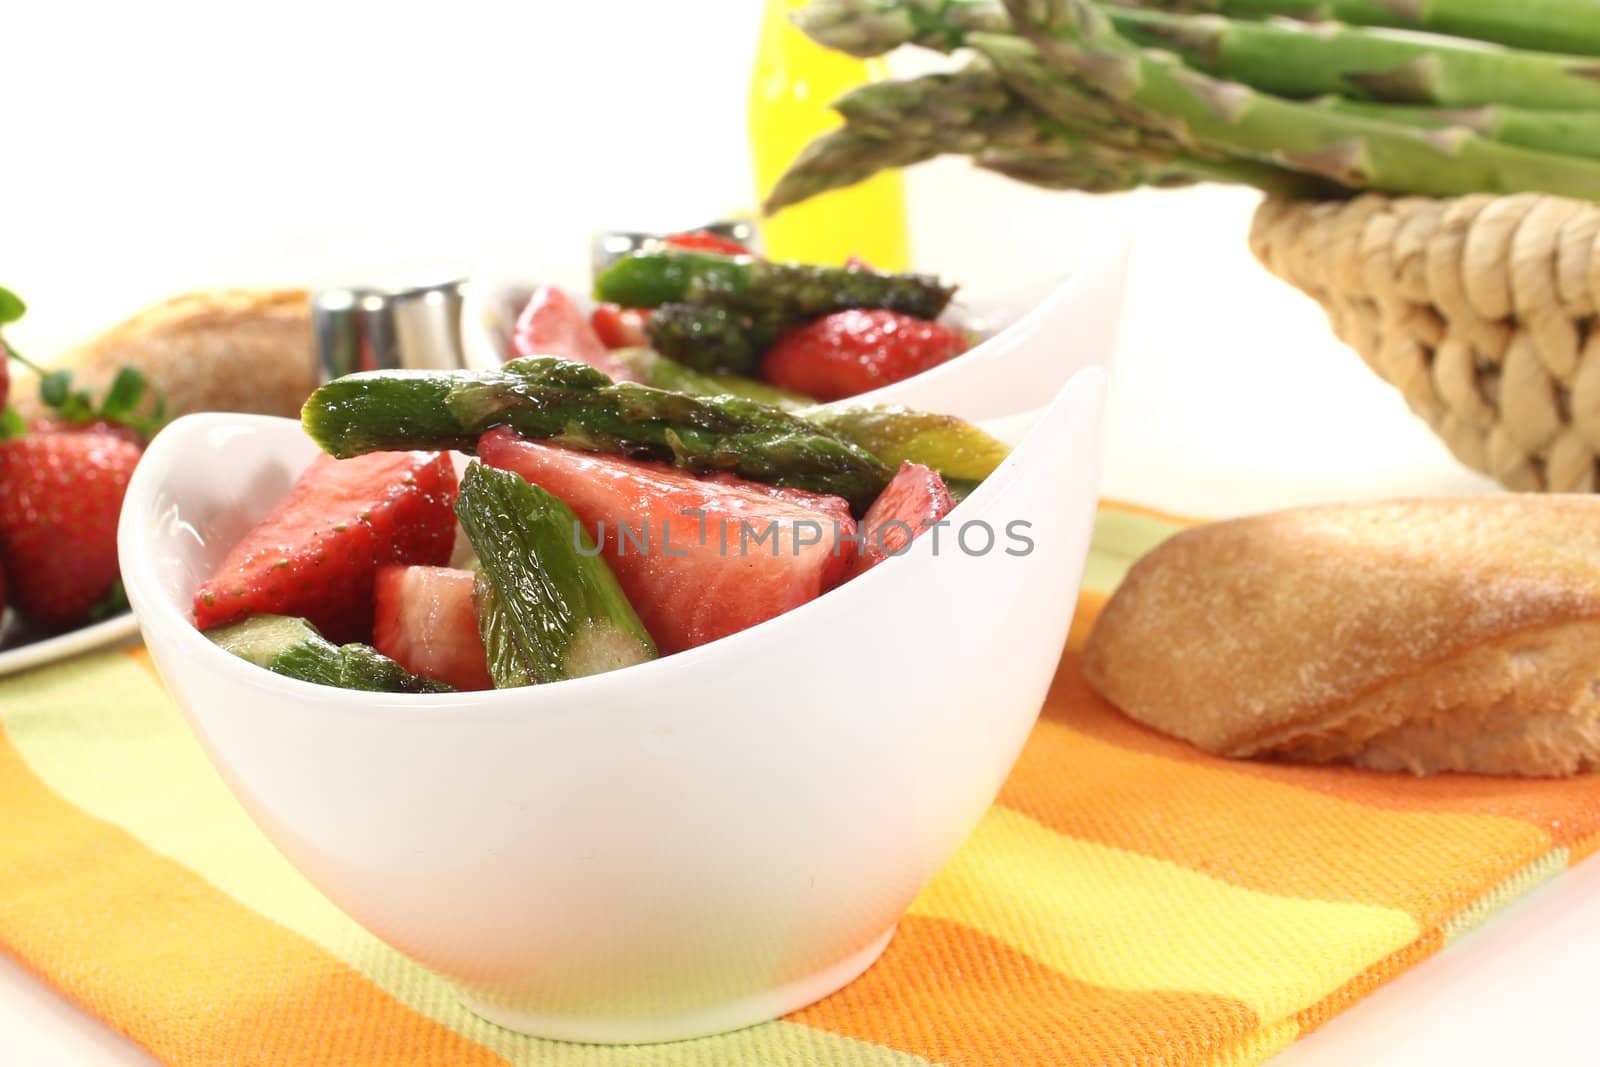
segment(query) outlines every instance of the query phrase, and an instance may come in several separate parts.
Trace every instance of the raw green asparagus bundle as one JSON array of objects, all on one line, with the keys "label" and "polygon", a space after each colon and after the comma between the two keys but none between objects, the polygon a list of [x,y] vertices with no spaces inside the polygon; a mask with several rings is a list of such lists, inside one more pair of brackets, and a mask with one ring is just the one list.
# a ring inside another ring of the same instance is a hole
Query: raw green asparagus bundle
[{"label": "raw green asparagus bundle", "polygon": [[1237,83],[1220,81],[1190,69],[1170,53],[1141,49],[1117,33],[1105,10],[1083,0],[1006,0],[1006,7],[1021,30],[1051,65],[1083,73],[1104,91],[1162,120],[1178,122],[1190,138],[1234,152],[1266,158],[1358,188],[1375,187],[1401,193],[1449,196],[1483,192],[1544,191],[1563,195],[1600,197],[1600,164],[1496,144],[1465,130],[1428,131],[1346,115],[1259,92]]},{"label": "raw green asparagus bundle", "polygon": [[1600,56],[1600,5],[1594,0],[1447,0],[1280,0],[1144,0],[1141,6],[1183,11],[1208,12],[1246,18],[1281,16],[1319,21],[1330,19],[1349,24],[1424,31],[1524,48]]},{"label": "raw green asparagus bundle", "polygon": [[1377,31],[1331,24],[1315,28],[1287,23],[1259,23],[1214,16],[1181,15],[1107,7],[1104,11],[1117,31],[1134,43],[1170,51],[1195,68],[1289,98],[1336,94],[1396,103],[1464,107],[1498,104],[1557,110],[1600,108],[1600,65],[1591,58],[1511,50],[1493,50],[1446,39],[1409,39]]},{"label": "raw green asparagus bundle", "polygon": [[497,688],[528,686],[606,672],[656,658],[657,649],[616,579],[573,512],[558,498],[514,474],[472,463],[461,481],[455,510],[481,564],[475,594],[490,676]]},{"label": "raw green asparagus bundle", "polygon": [[958,72],[927,75],[906,81],[869,84],[844,96],[835,104],[847,126],[812,142],[773,189],[765,205],[770,212],[832,188],[847,186],[884,169],[901,167],[945,154],[969,156],[979,166],[1042,187],[1104,192],[1149,185],[1166,187],[1213,180],[1241,183],[1289,196],[1327,193],[1327,181],[1262,161],[1234,158],[1183,144],[1163,131],[1142,129],[1076,79],[1046,67],[1031,44],[1015,36],[973,33],[963,39],[981,58]]},{"label": "raw green asparagus bundle", "polygon": [[[1036,185],[1096,191],[1209,180],[1248,184],[1287,195],[1328,195],[1347,188],[1429,195],[1535,191],[1600,200],[1600,64],[1587,56],[1600,52],[1600,0],[1551,0],[1533,5],[1501,5],[1492,0],[1437,0],[1401,5],[1388,0],[1153,0],[1127,8],[1077,0],[817,0],[795,16],[797,25],[821,44],[860,56],[876,56],[907,44],[943,52],[969,47],[985,61],[981,69],[870,86],[838,101],[846,126],[812,143],[773,192],[769,211],[890,168],[945,154],[967,155],[978,165]],[[1368,27],[1392,24],[1539,48],[1544,52],[1412,36]],[[1251,21],[1251,16],[1332,14],[1354,25]]]},{"label": "raw green asparagus bundle", "polygon": [[301,414],[306,431],[326,452],[341,458],[381,450],[448,449],[471,451],[481,433],[500,426],[576,448],[660,460],[697,474],[727,471],[752,480],[840,496],[864,510],[891,479],[894,470],[857,445],[780,409],[734,395],[696,397],[629,382],[614,382],[592,366],[550,357],[528,357],[485,371],[378,371],[345,376],[322,385],[308,400]]},{"label": "raw green asparagus bundle", "polygon": [[1491,140],[1541,151],[1600,159],[1600,110],[1551,112],[1495,105],[1475,108],[1443,108],[1388,105],[1329,96],[1316,101],[1319,106],[1360,117],[1413,125],[1430,129],[1457,127],[1468,129]]}]

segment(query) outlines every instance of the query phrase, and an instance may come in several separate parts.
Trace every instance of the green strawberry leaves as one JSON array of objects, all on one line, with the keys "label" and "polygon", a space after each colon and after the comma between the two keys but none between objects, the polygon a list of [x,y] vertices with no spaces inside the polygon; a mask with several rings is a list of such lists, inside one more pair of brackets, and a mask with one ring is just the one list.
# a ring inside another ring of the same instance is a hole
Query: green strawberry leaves
[{"label": "green strawberry leaves", "polygon": [[[0,440],[25,433],[27,428],[25,422],[18,413],[4,403],[8,387],[6,369],[3,365],[11,351],[4,341],[0,338]],[[0,326],[20,319],[26,313],[26,304],[14,292],[0,286]]]},{"label": "green strawberry leaves", "polygon": [[118,578],[104,597],[90,609],[89,618],[90,622],[99,622],[131,610],[122,581]]},{"label": "green strawberry leaves", "polygon": [[[50,410],[50,417],[65,423],[78,424],[102,421],[128,426],[148,441],[166,422],[165,398],[150,385],[142,372],[131,366],[121,367],[103,398],[99,402],[89,390],[74,388],[72,372],[64,369],[48,370],[32,362],[0,338],[0,359],[10,357],[38,374],[40,399]],[[0,286],[0,325],[15,322],[26,313],[26,304],[12,291]],[[8,406],[0,415],[0,439],[28,433],[27,422]]]},{"label": "green strawberry leaves", "polygon": [[98,403],[93,393],[84,389],[74,389],[71,371],[64,370],[46,371],[40,377],[40,396],[53,417],[67,423],[106,421],[128,426],[147,439],[154,435],[166,421],[164,398],[151,388],[142,372],[131,366],[125,366],[120,369],[103,398]]},{"label": "green strawberry leaves", "polygon": [[0,326],[19,320],[26,313],[26,307],[24,301],[14,293],[4,287],[0,287]]},{"label": "green strawberry leaves", "polygon": [[132,366],[124,365],[114,378],[97,412],[97,417],[131,427],[148,441],[167,422],[165,397],[150,385],[142,372]]}]

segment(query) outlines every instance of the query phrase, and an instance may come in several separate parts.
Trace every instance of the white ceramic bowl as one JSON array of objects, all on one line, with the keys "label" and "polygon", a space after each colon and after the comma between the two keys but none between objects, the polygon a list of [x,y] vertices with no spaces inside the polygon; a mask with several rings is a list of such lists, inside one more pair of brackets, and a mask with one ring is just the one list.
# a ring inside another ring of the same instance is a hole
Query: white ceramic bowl
[{"label": "white ceramic bowl", "polygon": [[[983,421],[1037,410],[1054,396],[1077,368],[1092,363],[1107,363],[1122,307],[1129,251],[1127,234],[1119,230],[1105,235],[1103,253],[1048,286],[1020,288],[995,299],[966,300],[959,294],[944,318],[985,335],[985,339],[957,358],[914,377],[851,399],[845,403],[896,404]],[[525,278],[486,278],[471,280],[463,293],[462,346],[469,366],[494,367],[509,358],[514,324],[538,282]],[[582,286],[566,286],[586,312],[593,307]],[[1050,334],[1043,344],[1036,335],[1041,329]]]},{"label": "white ceramic bowl", "polygon": [[[1071,306],[1056,305],[1023,335],[1033,358],[1077,368],[1004,465],[950,516],[957,526],[982,522],[999,535],[993,551],[968,555],[950,530],[794,612],[707,646],[623,671],[530,689],[432,696],[377,695],[320,687],[276,676],[215,649],[188,621],[192,592],[230,546],[279,499],[316,449],[292,420],[228,415],[186,416],[154,440],[130,484],[118,537],[125,583],[157,666],[213,761],[254,820],[302,873],[373,934],[449,979],[469,1006],[494,1022],[541,1036],[599,1042],[649,1042],[709,1034],[776,1017],[836,990],[869,966],[885,946],[900,915],[980,818],[1002,784],[1039,710],[1070,623],[1096,501],[1105,371],[1081,355],[1109,352],[1109,332],[1075,355],[1066,348]],[[1027,522],[1032,552],[1007,555],[1010,523]],[[982,547],[982,526],[969,527],[967,547]]]}]

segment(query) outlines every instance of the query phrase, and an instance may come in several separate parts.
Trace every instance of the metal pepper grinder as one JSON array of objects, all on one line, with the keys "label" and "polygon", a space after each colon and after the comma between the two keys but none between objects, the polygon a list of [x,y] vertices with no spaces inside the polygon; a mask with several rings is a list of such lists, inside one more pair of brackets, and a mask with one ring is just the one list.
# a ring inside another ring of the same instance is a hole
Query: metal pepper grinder
[{"label": "metal pepper grinder", "polygon": [[467,365],[461,334],[464,278],[401,288],[358,287],[332,288],[317,291],[312,298],[312,322],[324,380],[359,371],[398,369],[460,369]]}]

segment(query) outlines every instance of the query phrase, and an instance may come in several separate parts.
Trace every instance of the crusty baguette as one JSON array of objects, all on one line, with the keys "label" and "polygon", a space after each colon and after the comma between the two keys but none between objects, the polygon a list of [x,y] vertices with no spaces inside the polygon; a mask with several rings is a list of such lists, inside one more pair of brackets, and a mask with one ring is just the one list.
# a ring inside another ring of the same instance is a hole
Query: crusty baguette
[{"label": "crusty baguette", "polygon": [[1600,497],[1501,495],[1457,500],[1437,499],[1299,509],[1196,528],[1171,538],[1135,565],[1094,626],[1083,655],[1090,684],[1131,717],[1218,754],[1357,764],[1421,774],[1448,771],[1537,776],[1567,775],[1600,767]]},{"label": "crusty baguette", "polygon": [[[202,411],[231,411],[294,416],[317,383],[318,367],[313,342],[308,296],[305,290],[221,290],[185,294],[152,306],[63,356],[56,365],[73,368],[75,384],[101,393],[123,364],[138,367],[166,398],[170,415]],[[41,414],[36,387],[20,382],[14,394],[17,407],[26,417]]]}]

